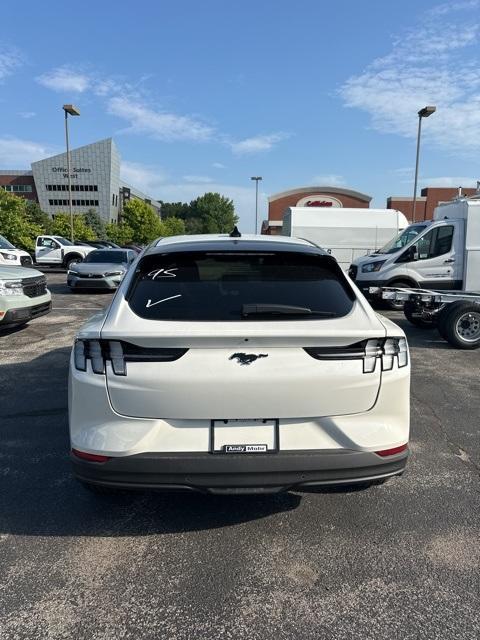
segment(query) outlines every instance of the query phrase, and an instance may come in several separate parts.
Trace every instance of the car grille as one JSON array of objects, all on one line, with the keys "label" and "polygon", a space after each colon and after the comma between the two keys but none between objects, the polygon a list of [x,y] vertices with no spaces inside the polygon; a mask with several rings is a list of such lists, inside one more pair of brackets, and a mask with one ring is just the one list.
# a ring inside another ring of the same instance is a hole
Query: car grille
[{"label": "car grille", "polygon": [[77,276],[78,278],[95,279],[100,279],[104,277],[103,274],[96,274],[82,273],[78,273]]},{"label": "car grille", "polygon": [[21,264],[24,265],[31,265],[33,264],[32,259],[30,256],[21,256],[20,259]]},{"label": "car grille", "polygon": [[38,277],[26,278],[22,279],[23,293],[27,296],[31,298],[38,297],[43,295],[47,293],[47,282],[45,276],[40,276]]},{"label": "car grille", "polygon": [[348,272],[349,277],[353,280],[355,280],[357,275],[358,269],[359,268],[355,265],[351,264],[349,269]]}]

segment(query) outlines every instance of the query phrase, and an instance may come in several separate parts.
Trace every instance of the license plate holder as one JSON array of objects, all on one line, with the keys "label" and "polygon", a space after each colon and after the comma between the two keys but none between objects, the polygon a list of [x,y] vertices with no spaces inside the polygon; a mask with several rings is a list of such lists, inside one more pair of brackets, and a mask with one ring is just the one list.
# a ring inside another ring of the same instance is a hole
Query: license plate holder
[{"label": "license plate holder", "polygon": [[214,454],[233,455],[231,454],[249,455],[268,454],[277,453],[279,449],[279,419],[213,419],[210,426],[210,451]]}]

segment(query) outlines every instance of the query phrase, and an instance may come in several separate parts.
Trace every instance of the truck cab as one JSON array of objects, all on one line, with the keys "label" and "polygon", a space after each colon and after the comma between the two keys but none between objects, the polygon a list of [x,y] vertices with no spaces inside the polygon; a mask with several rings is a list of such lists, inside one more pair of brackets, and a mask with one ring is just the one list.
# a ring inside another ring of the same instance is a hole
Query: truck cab
[{"label": "truck cab", "polygon": [[96,248],[92,246],[74,244],[69,240],[61,236],[45,235],[36,237],[35,260],[37,264],[48,266],[62,266],[68,269],[75,263],[80,262],[84,259],[86,255]]},{"label": "truck cab", "polygon": [[349,274],[362,291],[368,293],[369,286],[382,287],[386,286],[440,289],[458,289],[462,288],[465,221],[460,218],[447,218],[410,225],[396,238],[374,254],[357,259],[350,265]]}]

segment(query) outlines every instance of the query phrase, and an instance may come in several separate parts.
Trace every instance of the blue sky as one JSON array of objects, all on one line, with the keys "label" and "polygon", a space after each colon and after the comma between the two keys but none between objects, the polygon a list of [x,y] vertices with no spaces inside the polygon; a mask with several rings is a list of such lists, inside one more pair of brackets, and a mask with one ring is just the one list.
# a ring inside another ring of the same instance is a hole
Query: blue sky
[{"label": "blue sky", "polygon": [[184,0],[90,1],[70,4],[24,0],[19,6],[8,2],[2,9],[2,33],[0,37],[0,168],[29,168],[30,162],[64,150],[62,103],[71,102],[79,106],[82,116],[71,121],[71,145],[78,146],[113,136],[122,155],[124,178],[157,198],[169,201],[189,200],[211,189],[233,198],[244,230],[252,230],[254,211],[254,175],[262,175],[260,218],[266,218],[266,195],[307,184],[343,185],[373,195],[373,206],[383,207],[387,196],[412,194],[417,110],[434,103],[439,111],[424,122],[420,185],[472,186],[480,175],[480,0],[462,0],[446,3],[414,0],[337,0],[333,2],[314,0]]}]

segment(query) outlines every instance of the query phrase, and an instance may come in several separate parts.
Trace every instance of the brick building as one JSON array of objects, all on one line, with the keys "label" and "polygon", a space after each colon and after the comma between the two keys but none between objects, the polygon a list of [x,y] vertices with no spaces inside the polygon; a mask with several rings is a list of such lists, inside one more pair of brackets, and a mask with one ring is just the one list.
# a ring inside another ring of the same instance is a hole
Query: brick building
[{"label": "brick building", "polygon": [[19,196],[21,196],[28,200],[38,201],[38,196],[32,171],[14,170],[4,171],[0,170],[0,188]]},{"label": "brick building", "polygon": [[[415,221],[429,220],[433,219],[433,213],[436,206],[441,202],[449,201],[456,197],[459,192],[458,188],[442,187],[426,187],[421,190],[421,194],[417,199],[416,204]],[[402,197],[392,196],[387,198],[387,208],[400,210],[407,218],[411,223],[413,218],[413,197]],[[472,188],[461,188],[462,195],[469,196],[476,194],[476,189]]]},{"label": "brick building", "polygon": [[269,235],[278,235],[282,233],[283,215],[288,207],[324,207],[337,208],[341,207],[354,208],[369,208],[371,197],[362,193],[345,188],[325,186],[308,186],[289,190],[272,195],[268,200],[268,220],[263,221],[261,233]]}]

